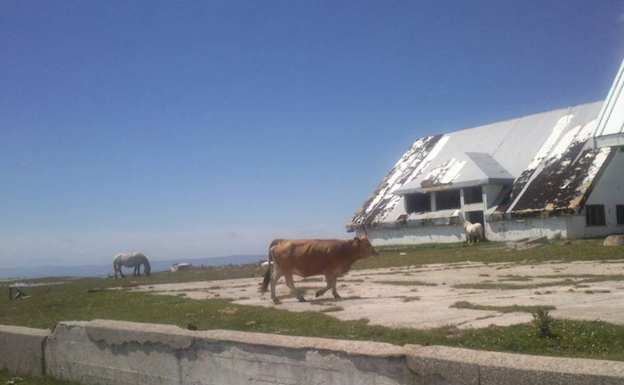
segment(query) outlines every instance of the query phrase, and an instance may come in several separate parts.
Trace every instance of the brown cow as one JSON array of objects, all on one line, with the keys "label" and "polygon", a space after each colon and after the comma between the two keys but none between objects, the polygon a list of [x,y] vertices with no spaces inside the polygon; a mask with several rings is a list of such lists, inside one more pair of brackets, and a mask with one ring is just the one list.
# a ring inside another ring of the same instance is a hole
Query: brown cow
[{"label": "brown cow", "polygon": [[[305,299],[294,286],[293,274],[303,277],[308,277],[316,275],[324,275],[326,279],[326,287],[316,292],[316,297],[322,296],[330,287],[335,298],[340,298],[336,288],[337,278],[347,273],[354,262],[372,255],[377,256],[378,254],[366,236],[361,236],[350,240],[292,240],[276,239],[271,243],[269,251],[269,265],[261,287],[261,292],[265,294],[270,283],[271,298],[275,303],[279,303],[275,293],[275,286],[279,278],[283,275],[289,288],[299,301],[305,302]],[[273,266],[273,272],[271,275],[271,266]]]}]

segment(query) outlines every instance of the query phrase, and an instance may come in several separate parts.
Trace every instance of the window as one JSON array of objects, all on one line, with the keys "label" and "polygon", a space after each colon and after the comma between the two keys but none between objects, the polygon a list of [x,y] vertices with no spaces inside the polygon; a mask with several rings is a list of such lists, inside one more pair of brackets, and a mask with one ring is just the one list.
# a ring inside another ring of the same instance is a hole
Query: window
[{"label": "window", "polygon": [[449,190],[447,191],[440,191],[436,192],[436,204],[437,210],[459,209],[461,207],[460,192],[459,190]]},{"label": "window", "polygon": [[423,193],[417,193],[415,194],[409,194],[405,196],[405,208],[408,213],[421,212],[426,212],[431,211],[431,203],[429,194]]},{"label": "window", "polygon": [[466,212],[465,215],[465,219],[470,222],[474,224],[475,223],[479,223],[483,226],[485,225],[484,216],[484,215],[483,211],[472,211],[470,212]]},{"label": "window", "polygon": [[586,205],[586,226],[606,226],[605,215],[605,205]]},{"label": "window", "polygon": [[464,188],[464,203],[466,204],[481,203],[483,202],[482,195],[482,189],[481,185],[476,187]]},{"label": "window", "polygon": [[617,224],[620,225],[624,225],[624,205],[616,205],[617,219]]}]

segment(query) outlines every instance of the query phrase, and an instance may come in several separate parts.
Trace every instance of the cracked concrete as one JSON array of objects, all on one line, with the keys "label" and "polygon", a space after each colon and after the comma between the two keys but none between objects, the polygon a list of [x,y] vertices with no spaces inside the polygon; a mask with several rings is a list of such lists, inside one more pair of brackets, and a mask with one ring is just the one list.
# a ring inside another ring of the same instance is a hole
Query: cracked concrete
[{"label": "cracked concrete", "polygon": [[[430,328],[453,326],[461,328],[477,328],[492,325],[505,326],[532,321],[532,314],[523,312],[503,313],[497,311],[450,308],[455,302],[464,301],[479,305],[498,306],[553,306],[557,309],[550,312],[554,317],[581,320],[599,320],[624,325],[624,262],[614,261],[585,261],[566,263],[555,261],[543,263],[495,263],[467,262],[353,271],[338,281],[338,290],[343,299],[334,299],[330,294],[314,299],[314,292],[325,285],[322,279],[298,280],[296,286],[307,290],[306,297],[311,302],[301,303],[294,298],[283,298],[281,305],[273,305],[268,295],[262,296],[258,293],[259,278],[140,286],[132,290],[164,295],[181,295],[191,299],[227,298],[238,304],[278,308],[293,311],[322,311],[332,308],[327,314],[341,320],[367,319],[369,324],[393,327]],[[495,285],[520,285],[519,289],[456,288],[455,285],[478,284]],[[282,280],[278,286],[278,295],[288,295],[288,290]],[[595,282],[586,282],[589,278]]]}]

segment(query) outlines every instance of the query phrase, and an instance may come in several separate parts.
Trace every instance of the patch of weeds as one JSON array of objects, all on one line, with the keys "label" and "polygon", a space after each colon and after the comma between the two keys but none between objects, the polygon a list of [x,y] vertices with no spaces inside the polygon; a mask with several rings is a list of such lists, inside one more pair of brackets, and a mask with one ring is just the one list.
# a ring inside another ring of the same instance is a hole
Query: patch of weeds
[{"label": "patch of weeds", "polygon": [[331,307],[326,308],[322,310],[321,309],[321,313],[325,313],[336,312],[343,311],[344,309],[343,307],[339,306],[333,306]]},{"label": "patch of weeds", "polygon": [[207,289],[211,290],[217,290],[223,288],[220,286],[212,286]]},{"label": "patch of weeds", "polygon": [[557,309],[553,306],[524,306],[518,305],[502,306],[480,305],[471,303],[467,301],[460,301],[450,306],[451,308],[466,309],[477,310],[492,311],[496,311],[502,313],[522,312],[529,313],[535,313],[541,310],[553,310]]},{"label": "patch of weeds", "polygon": [[487,274],[479,274],[479,277],[488,277],[491,275]]},{"label": "patch of weeds", "polygon": [[609,293],[612,291],[608,290],[598,290],[594,289],[596,290],[585,290],[584,292],[587,294],[594,294]]},{"label": "patch of weeds", "polygon": [[187,296],[187,293],[181,292],[183,293],[179,293],[175,295],[179,297],[183,297]]},{"label": "patch of weeds", "polygon": [[402,302],[411,302],[418,301],[422,298],[418,296],[410,296],[412,297],[407,297],[403,298]]},{"label": "patch of weeds", "polygon": [[528,276],[511,275],[507,275],[503,278],[499,279],[500,282],[515,281],[521,282],[528,281],[532,281],[533,279],[532,277]]},{"label": "patch of weeds", "polygon": [[438,286],[438,284],[434,283],[430,283],[422,281],[377,281],[374,283],[381,284],[389,285],[408,286]]},{"label": "patch of weeds", "polygon": [[564,286],[571,285],[573,282],[563,281],[557,281],[553,282],[549,282],[536,284],[526,285],[522,285],[503,283],[477,283],[457,284],[452,287],[463,289],[473,289],[496,290],[513,290],[532,289],[544,287],[560,286]]},{"label": "patch of weeds", "polygon": [[554,337],[554,333],[552,331],[554,320],[546,309],[541,308],[533,313],[533,322],[537,329],[537,335],[542,338],[550,338]]}]

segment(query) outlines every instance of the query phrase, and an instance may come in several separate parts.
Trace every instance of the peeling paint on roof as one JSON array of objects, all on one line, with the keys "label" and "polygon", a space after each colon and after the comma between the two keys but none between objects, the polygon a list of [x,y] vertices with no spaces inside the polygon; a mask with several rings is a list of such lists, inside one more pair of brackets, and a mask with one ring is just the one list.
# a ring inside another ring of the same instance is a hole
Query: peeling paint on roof
[{"label": "peeling paint on roof", "polygon": [[398,188],[421,174],[423,170],[438,153],[448,140],[441,135],[422,138],[416,141],[406,153],[401,158],[390,172],[378,186],[350,220],[349,226],[354,227],[367,225],[372,226],[376,223],[382,222],[386,216],[396,205],[402,199],[392,193]]},{"label": "peeling paint on roof", "polygon": [[453,158],[432,169],[427,175],[421,183],[422,188],[426,188],[439,187],[452,184],[451,183],[458,178],[460,172],[465,165],[467,161],[459,161]]},{"label": "peeling paint on roof", "polygon": [[579,212],[601,172],[609,161],[610,149],[593,150],[587,144],[595,129],[602,102],[595,102],[478,127],[420,139],[409,149],[349,221],[347,229],[382,226],[387,227],[396,227],[397,223],[410,225],[403,201],[404,195],[445,188],[460,188],[474,185],[493,184],[509,186],[507,196],[501,195],[500,202],[489,210],[496,218],[571,214]]}]

